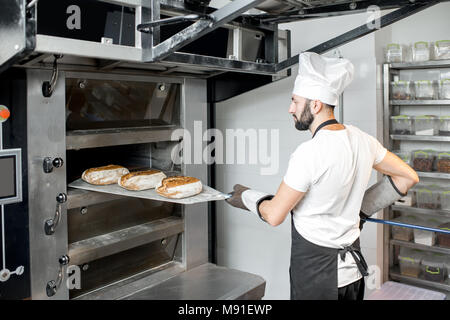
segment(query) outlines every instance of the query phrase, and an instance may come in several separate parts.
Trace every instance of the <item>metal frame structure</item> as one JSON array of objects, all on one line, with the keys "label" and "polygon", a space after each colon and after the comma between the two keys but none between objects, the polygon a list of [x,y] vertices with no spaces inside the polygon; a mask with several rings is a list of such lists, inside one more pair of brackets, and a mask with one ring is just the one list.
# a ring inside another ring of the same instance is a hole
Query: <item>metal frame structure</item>
[{"label": "metal frame structure", "polygon": [[[134,63],[147,63],[166,64],[176,66],[195,66],[221,72],[228,71],[270,75],[276,75],[298,63],[298,54],[283,61],[278,61],[276,46],[278,23],[295,21],[362,12],[375,4],[380,10],[400,8],[373,21],[382,28],[436,4],[447,0],[424,1],[394,0],[357,1],[352,4],[337,4],[306,8],[302,4],[302,10],[274,16],[269,14],[248,15],[242,13],[264,2],[264,0],[236,0],[217,10],[209,7],[193,8],[179,1],[167,0],[98,0],[107,3],[124,6],[135,9],[136,17],[135,47],[129,47],[54,37],[36,34],[36,13],[38,1],[30,2],[27,10],[30,17],[26,21],[28,45],[24,51],[29,52],[33,51],[40,54],[23,63],[28,66],[38,63],[53,54],[61,54],[113,60],[112,62],[101,65],[100,69],[111,69],[121,64]],[[262,63],[235,60],[180,53],[176,51],[215,29],[227,25],[263,30],[273,35],[266,40],[266,49],[273,46],[274,52]],[[308,50],[318,53],[323,53],[375,31],[379,29],[369,27],[370,22]],[[168,24],[197,20],[197,21],[160,43],[160,27]],[[172,12],[176,16],[164,19],[160,19],[161,11]],[[15,62],[23,60],[23,53]]]},{"label": "metal frame structure", "polygon": [[[399,76],[402,70],[416,70],[444,68],[450,67],[450,60],[432,60],[424,62],[390,63],[384,64],[382,77],[383,89],[383,145],[387,146],[389,150],[399,150],[401,141],[445,142],[450,142],[449,138],[438,136],[423,136],[391,134],[390,126],[390,116],[393,111],[400,112],[399,108],[403,106],[412,106],[422,108],[428,106],[450,106],[450,100],[390,100],[390,84],[394,76]],[[449,255],[450,249],[444,247],[434,246],[428,246],[412,242],[391,239],[390,228],[383,224],[383,282],[390,280],[390,279],[402,282],[429,288],[443,292],[449,297],[450,285],[447,283],[432,282],[418,278],[414,278],[402,275],[394,266],[394,246],[406,247]],[[419,208],[401,205],[392,205],[383,210],[383,220],[371,219],[375,222],[386,224],[444,233],[448,234],[448,230],[416,226],[390,221],[394,211],[398,212],[418,214],[428,217],[450,217],[450,211],[446,210]],[[418,172],[419,177],[438,179],[450,179],[450,174],[438,172]]]}]

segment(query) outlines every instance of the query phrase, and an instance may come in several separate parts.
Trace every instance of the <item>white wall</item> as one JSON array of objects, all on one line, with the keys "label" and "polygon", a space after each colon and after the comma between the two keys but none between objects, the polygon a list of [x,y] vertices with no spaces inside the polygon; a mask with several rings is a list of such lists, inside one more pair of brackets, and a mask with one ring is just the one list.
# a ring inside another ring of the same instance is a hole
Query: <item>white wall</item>
[{"label": "white wall", "polygon": [[[217,189],[230,192],[234,184],[239,183],[258,190],[275,193],[284,175],[290,155],[300,143],[311,138],[310,133],[300,132],[294,128],[292,117],[287,113],[297,68],[292,68],[293,76],[252,91],[218,104],[216,122],[219,129],[223,130],[231,128],[253,129],[257,128],[278,129],[280,138],[279,153],[280,168],[276,174],[268,176],[260,176],[259,165],[241,165],[231,164],[217,165]],[[434,36],[445,39],[445,32],[449,30],[450,23],[444,14],[450,12],[450,3],[437,6],[386,29],[354,41],[341,47],[339,52],[354,63],[356,71],[355,79],[344,93],[344,123],[354,125],[381,140],[382,128],[381,109],[382,105],[380,84],[377,79],[382,61],[382,52],[379,46],[399,38],[413,41]],[[275,228],[268,226],[253,215],[232,207],[224,202],[217,202],[218,264],[229,267],[261,275],[267,282],[265,299],[289,299],[289,278],[288,273],[290,254],[290,236],[291,226],[289,217],[281,226]],[[296,54],[367,22],[368,14],[359,14],[313,20],[282,25],[281,29],[291,29],[292,55]],[[361,236],[361,247],[369,265],[381,264],[381,256],[377,257],[377,225],[367,223]],[[434,28],[431,23],[447,30],[439,34],[433,32]],[[227,1],[217,0],[217,8]],[[376,181],[376,175],[373,174],[370,184]],[[421,33],[414,32],[413,28],[421,28]],[[415,37],[419,34],[421,39]]]}]

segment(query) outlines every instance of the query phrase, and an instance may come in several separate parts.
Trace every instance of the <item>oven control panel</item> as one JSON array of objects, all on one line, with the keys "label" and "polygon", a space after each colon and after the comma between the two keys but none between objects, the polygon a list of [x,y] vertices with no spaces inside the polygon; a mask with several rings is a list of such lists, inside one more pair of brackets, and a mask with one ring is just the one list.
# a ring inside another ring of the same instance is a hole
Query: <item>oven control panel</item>
[{"label": "oven control panel", "polygon": [[23,201],[22,200],[22,188],[21,165],[21,149],[5,149],[0,151],[0,205],[9,204]]}]

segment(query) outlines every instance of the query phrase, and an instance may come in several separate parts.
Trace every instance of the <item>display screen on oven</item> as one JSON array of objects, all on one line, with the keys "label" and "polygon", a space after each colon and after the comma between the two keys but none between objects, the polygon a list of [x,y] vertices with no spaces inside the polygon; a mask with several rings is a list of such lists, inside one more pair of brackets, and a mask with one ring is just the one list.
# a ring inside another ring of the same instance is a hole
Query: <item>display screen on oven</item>
[{"label": "display screen on oven", "polygon": [[6,156],[0,157],[0,199],[13,198],[17,196],[16,185],[17,181],[16,180],[15,156],[9,155],[11,156]]}]

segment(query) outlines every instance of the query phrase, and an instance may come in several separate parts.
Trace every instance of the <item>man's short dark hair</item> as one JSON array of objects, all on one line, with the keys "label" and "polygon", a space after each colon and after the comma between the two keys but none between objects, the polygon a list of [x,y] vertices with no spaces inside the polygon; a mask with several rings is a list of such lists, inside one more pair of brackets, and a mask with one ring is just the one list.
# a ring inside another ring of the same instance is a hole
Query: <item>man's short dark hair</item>
[{"label": "man's short dark hair", "polygon": [[[330,105],[323,102],[322,103],[325,107],[330,108],[333,112],[335,107],[334,105]],[[308,99],[307,97],[306,101],[306,105],[311,105],[309,104],[313,101],[312,99]]]}]

